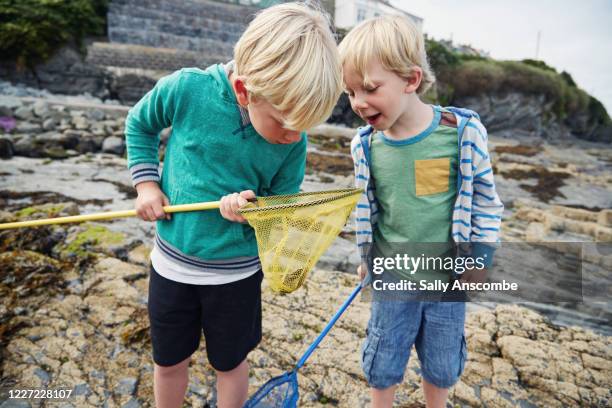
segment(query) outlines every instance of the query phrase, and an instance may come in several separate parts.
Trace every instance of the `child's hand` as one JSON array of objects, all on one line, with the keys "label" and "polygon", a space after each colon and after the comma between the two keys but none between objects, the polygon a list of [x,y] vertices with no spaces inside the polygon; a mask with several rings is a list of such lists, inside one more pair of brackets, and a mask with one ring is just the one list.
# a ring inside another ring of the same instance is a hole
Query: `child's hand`
[{"label": "child's hand", "polygon": [[360,264],[357,269],[357,273],[361,281],[362,281],[365,279],[367,272],[367,268],[364,264]]},{"label": "child's hand", "polygon": [[251,190],[246,190],[239,193],[233,193],[225,196],[221,198],[220,209],[221,215],[226,219],[230,221],[243,223],[246,222],[245,218],[240,215],[237,211],[240,207],[248,203],[249,199],[255,198],[255,193]]},{"label": "child's hand", "polygon": [[153,221],[164,218],[168,220],[171,220],[171,215],[164,212],[163,207],[171,204],[160,188],[157,182],[151,181],[136,184],[136,189],[138,193],[135,206],[138,217],[146,221]]},{"label": "child's hand", "polygon": [[467,269],[461,276],[459,280],[464,283],[485,283],[487,279],[487,268],[477,269]]}]

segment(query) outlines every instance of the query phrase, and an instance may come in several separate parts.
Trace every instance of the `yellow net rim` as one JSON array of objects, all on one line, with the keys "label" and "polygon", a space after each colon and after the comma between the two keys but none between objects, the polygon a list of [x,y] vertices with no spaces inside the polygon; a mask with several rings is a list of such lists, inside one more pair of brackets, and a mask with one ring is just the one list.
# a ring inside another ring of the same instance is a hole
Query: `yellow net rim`
[{"label": "yellow net rim", "polygon": [[[331,195],[330,196],[306,202],[299,203],[281,204],[267,206],[261,207],[257,207],[252,204],[248,204],[238,210],[241,214],[249,213],[262,212],[276,210],[292,208],[306,207],[316,205],[327,203],[342,199],[353,195],[360,194],[364,190],[357,188],[353,188],[349,189],[326,190],[322,193]],[[319,192],[304,192],[300,193],[274,196],[275,199],[280,198],[293,198],[321,194],[322,192],[318,191]]]}]

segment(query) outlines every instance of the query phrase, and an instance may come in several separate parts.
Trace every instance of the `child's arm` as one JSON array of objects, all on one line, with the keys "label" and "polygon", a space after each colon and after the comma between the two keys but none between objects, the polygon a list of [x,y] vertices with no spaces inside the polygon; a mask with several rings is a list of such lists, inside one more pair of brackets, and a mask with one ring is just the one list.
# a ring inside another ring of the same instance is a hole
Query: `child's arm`
[{"label": "child's arm", "polygon": [[476,145],[481,152],[474,152],[472,159],[475,168],[473,175],[473,190],[471,220],[473,232],[470,238],[472,245],[472,257],[485,257],[485,263],[487,267],[491,265],[494,251],[499,240],[501,222],[504,206],[499,197],[495,187],[494,177],[487,145],[487,131],[479,121],[471,121],[477,126],[469,130],[478,133],[474,138]]},{"label": "child's arm", "polygon": [[[363,171],[365,164],[365,160],[362,156],[363,154],[363,150],[361,146],[361,140],[359,132],[351,141],[350,150],[354,166],[354,184],[356,188],[361,188],[365,191],[367,187],[361,173]],[[357,269],[357,274],[361,280],[364,280],[368,271],[366,259],[366,254],[363,246],[359,246],[359,233],[357,235],[358,250],[360,254],[361,262]],[[356,232],[362,230],[361,226],[361,222],[371,222],[368,220],[359,220],[359,208],[356,208],[355,213]],[[360,205],[366,205],[364,198],[360,198]]]},{"label": "child's arm", "polygon": [[158,172],[159,162],[158,154],[159,140],[159,133],[165,128],[171,126],[174,113],[176,109],[176,90],[178,83],[180,70],[173,74],[160,79],[154,88],[141,99],[128,113],[125,128],[128,163],[133,183],[137,190],[138,194],[135,205],[138,216],[143,220],[152,221],[165,217],[170,220],[170,216],[165,214],[162,207],[169,204],[169,200],[160,189],[159,184],[160,177]]}]

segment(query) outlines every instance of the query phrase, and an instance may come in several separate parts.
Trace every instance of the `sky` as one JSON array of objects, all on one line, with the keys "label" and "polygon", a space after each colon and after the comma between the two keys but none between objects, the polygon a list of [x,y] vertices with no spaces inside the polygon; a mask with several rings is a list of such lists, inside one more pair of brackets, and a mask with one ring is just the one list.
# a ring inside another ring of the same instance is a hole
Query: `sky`
[{"label": "sky", "polygon": [[453,0],[392,0],[394,5],[424,19],[423,28],[424,32],[435,39],[453,39],[454,43],[467,44],[489,53],[492,58],[502,60],[517,60],[536,57],[536,47],[538,32],[540,32],[539,58],[560,72],[564,70],[570,73],[577,85],[601,101],[612,117],[612,0],[590,0],[580,1],[558,0]]}]

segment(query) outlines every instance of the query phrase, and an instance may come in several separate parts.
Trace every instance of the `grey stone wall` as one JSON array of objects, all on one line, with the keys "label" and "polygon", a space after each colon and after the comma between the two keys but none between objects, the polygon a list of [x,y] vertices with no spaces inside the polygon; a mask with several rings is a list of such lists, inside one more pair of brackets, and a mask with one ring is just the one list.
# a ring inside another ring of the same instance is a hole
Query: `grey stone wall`
[{"label": "grey stone wall", "polygon": [[19,69],[14,63],[0,62],[0,78],[13,83],[19,83],[29,86],[47,90],[53,93],[74,95],[75,94],[89,93],[94,96],[104,99],[109,97],[109,78],[104,69],[95,65],[86,63],[75,48],[68,46],[62,48],[50,59],[44,63],[40,64],[32,71],[25,69]]},{"label": "grey stone wall", "polygon": [[108,20],[108,34],[110,42],[128,44],[136,44],[156,47],[175,48],[229,57],[232,53],[233,45],[238,39],[258,9],[254,8],[201,0],[150,0],[145,3],[134,0],[115,0],[109,5]]}]

